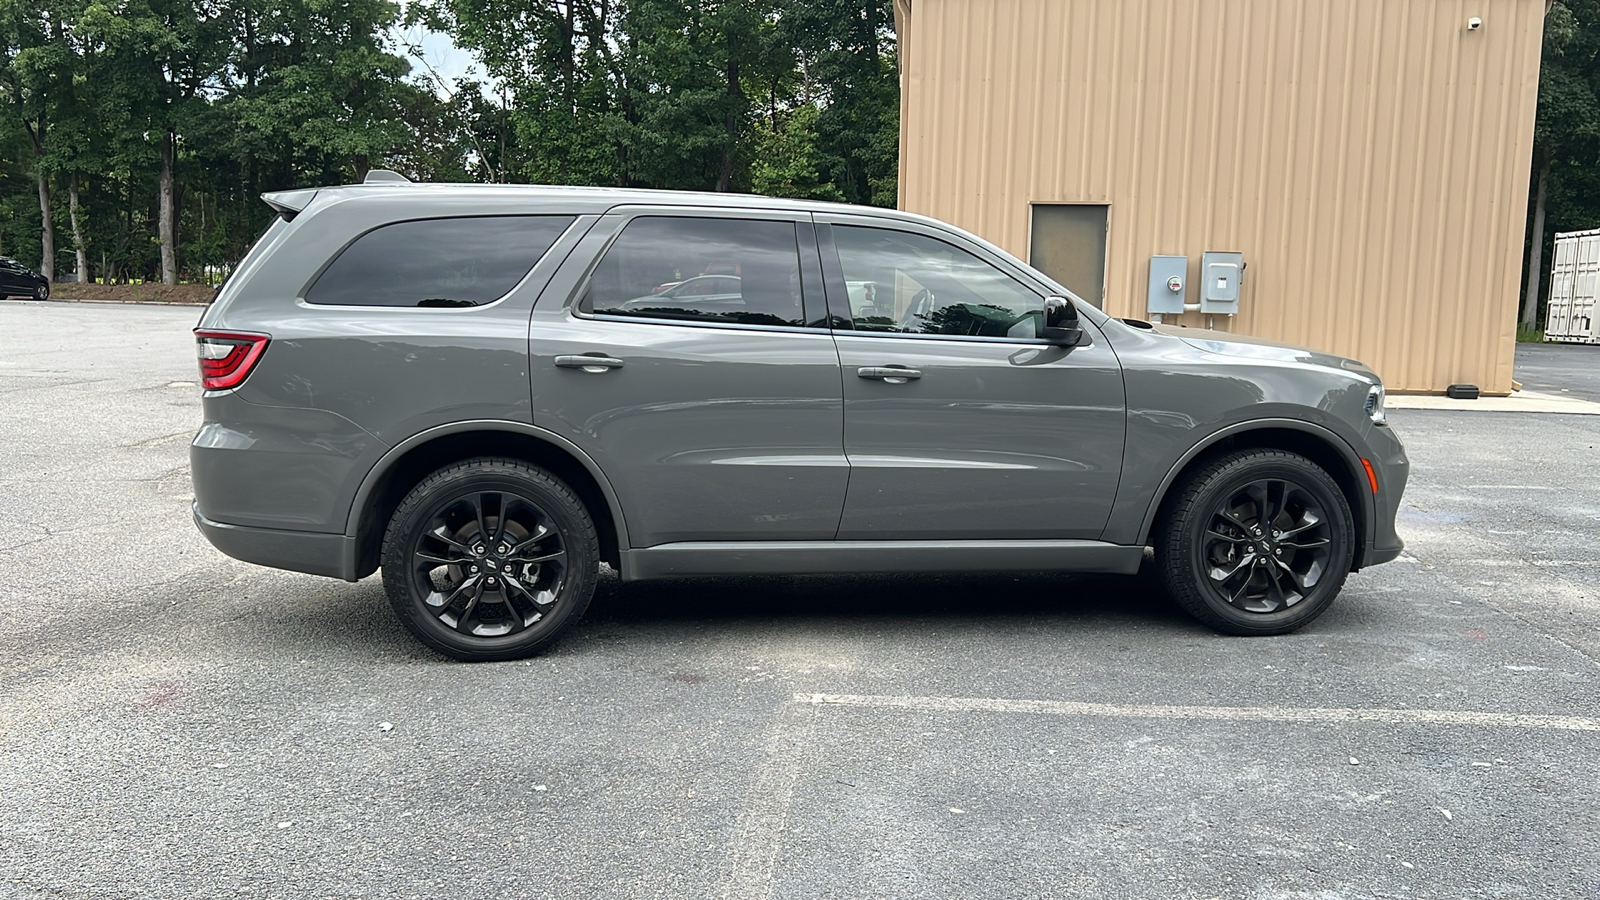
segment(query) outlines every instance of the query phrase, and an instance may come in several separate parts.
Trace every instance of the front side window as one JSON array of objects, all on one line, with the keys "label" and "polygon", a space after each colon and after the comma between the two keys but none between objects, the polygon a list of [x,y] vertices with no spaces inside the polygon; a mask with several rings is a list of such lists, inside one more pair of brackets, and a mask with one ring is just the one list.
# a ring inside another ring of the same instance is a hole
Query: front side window
[{"label": "front side window", "polygon": [[835,225],[832,230],[856,331],[1029,339],[1039,337],[1043,322],[1043,298],[1005,273],[968,252],[943,241],[918,234],[879,228]]},{"label": "front side window", "polygon": [[748,325],[795,326],[803,324],[797,232],[793,222],[646,215],[629,222],[601,260],[593,276],[584,308],[596,314]]},{"label": "front side window", "polygon": [[575,218],[570,216],[499,216],[430,219],[395,223],[365,233],[341,253],[306,292],[305,301],[315,304],[405,307],[467,307],[487,304],[507,294],[538,262]]}]

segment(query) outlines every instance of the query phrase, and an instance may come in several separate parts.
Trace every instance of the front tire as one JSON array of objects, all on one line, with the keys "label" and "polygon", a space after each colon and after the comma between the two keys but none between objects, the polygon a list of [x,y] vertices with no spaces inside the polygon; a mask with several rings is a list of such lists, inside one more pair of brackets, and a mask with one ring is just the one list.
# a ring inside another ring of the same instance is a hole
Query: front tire
[{"label": "front tire", "polygon": [[36,287],[34,294],[34,299],[38,301],[44,301],[49,299],[50,293],[50,289],[48,283],[41,282]]},{"label": "front tire", "polygon": [[382,551],[382,572],[386,592],[400,620],[415,637],[442,654],[464,661],[509,660],[533,655],[551,644],[562,631],[580,619],[593,596],[599,559],[598,540],[591,516],[573,491],[559,479],[541,469],[512,459],[480,458],[458,463],[431,474],[409,493],[389,520]]},{"label": "front tire", "polygon": [[1236,635],[1273,635],[1289,633],[1309,623],[1331,606],[1351,568],[1355,545],[1353,517],[1342,490],[1322,468],[1302,456],[1278,450],[1248,450],[1222,456],[1192,475],[1159,525],[1155,560],[1170,596],[1192,616],[1219,630]]}]

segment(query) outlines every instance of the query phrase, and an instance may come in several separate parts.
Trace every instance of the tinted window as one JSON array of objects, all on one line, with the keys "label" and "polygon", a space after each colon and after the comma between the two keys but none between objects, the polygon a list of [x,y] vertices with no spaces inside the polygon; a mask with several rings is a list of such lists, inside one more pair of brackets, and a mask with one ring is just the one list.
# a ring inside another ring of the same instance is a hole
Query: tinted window
[{"label": "tinted window", "polygon": [[594,275],[586,306],[594,313],[670,319],[764,325],[801,325],[802,313],[798,247],[795,226],[788,222],[682,217],[640,217],[629,223],[606,253]]},{"label": "tinted window", "polygon": [[338,305],[463,307],[489,303],[503,296],[523,278],[574,219],[567,216],[508,216],[498,217],[445,218],[394,223],[363,234],[331,263],[308,291],[305,298],[309,303]]},{"label": "tinted window", "polygon": [[855,329],[865,331],[994,337],[1037,338],[1043,323],[1043,298],[998,269],[967,252],[943,241],[907,232],[852,226],[832,227]]}]

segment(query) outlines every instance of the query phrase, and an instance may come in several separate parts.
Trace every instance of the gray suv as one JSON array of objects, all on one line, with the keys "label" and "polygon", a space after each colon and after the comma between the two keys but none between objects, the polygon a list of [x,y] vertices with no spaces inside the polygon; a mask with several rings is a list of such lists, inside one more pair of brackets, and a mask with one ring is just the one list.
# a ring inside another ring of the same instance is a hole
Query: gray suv
[{"label": "gray suv", "polygon": [[733,574],[1060,571],[1134,574],[1147,553],[1176,602],[1205,623],[1236,635],[1288,633],[1326,610],[1350,571],[1396,558],[1403,546],[1393,526],[1409,463],[1384,419],[1384,390],[1376,374],[1353,360],[1224,334],[1112,319],[991,244],[938,221],[895,211],[758,197],[588,188],[416,184],[379,172],[365,184],[267,194],[279,217],[244,260],[196,328],[205,420],[191,447],[196,523],[216,548],[243,561],[354,581],[379,570],[398,616],[423,643],[460,660],[508,659],[535,653],[583,614],[604,561],[626,581]]}]

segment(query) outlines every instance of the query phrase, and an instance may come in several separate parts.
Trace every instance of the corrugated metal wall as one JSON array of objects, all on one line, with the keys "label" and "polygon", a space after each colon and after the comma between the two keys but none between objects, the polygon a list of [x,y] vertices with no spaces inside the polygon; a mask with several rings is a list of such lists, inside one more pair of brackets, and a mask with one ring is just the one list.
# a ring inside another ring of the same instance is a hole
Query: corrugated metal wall
[{"label": "corrugated metal wall", "polygon": [[1114,314],[1143,316],[1150,254],[1187,254],[1192,287],[1204,250],[1240,250],[1248,263],[1238,321],[1221,327],[1349,355],[1372,364],[1395,390],[1436,391],[1456,382],[1476,383],[1489,392],[1509,392],[1545,0],[897,0],[903,67],[901,206],[971,229],[1026,259],[1032,202],[1090,202],[1110,204],[1105,307]]}]

